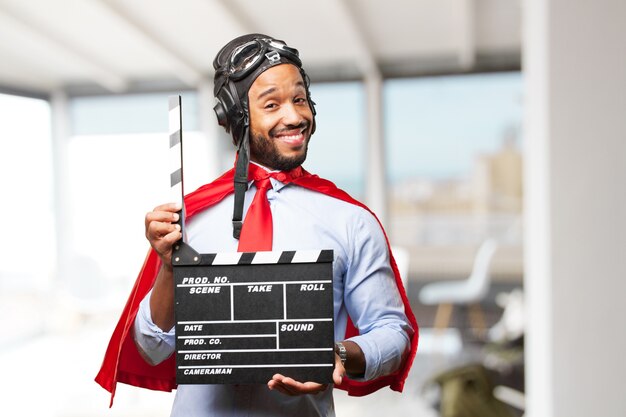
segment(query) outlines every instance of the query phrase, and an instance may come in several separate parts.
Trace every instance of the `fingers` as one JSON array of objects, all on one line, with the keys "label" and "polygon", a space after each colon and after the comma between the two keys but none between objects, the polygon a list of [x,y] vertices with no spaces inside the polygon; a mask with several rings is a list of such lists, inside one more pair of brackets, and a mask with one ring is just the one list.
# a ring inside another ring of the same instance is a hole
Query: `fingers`
[{"label": "fingers", "polygon": [[166,250],[182,237],[180,226],[176,224],[160,222],[151,222],[146,235],[152,246],[159,252],[163,252],[163,249]]},{"label": "fingers", "polygon": [[152,247],[159,255],[165,264],[171,264],[171,256],[172,246],[183,237],[179,225],[174,223],[179,220],[179,214],[175,212],[180,210],[180,205],[173,203],[170,203],[158,206],[152,211],[146,214],[145,219],[145,234]]},{"label": "fingers", "polygon": [[179,229],[178,225],[172,222],[177,220],[172,219],[177,219],[178,215],[174,214],[174,216],[165,220],[158,220],[151,218],[160,216],[151,216],[147,215],[146,217],[151,217],[150,221],[147,221],[146,228],[146,237],[150,240],[162,238],[162,237]]},{"label": "fingers", "polygon": [[333,373],[333,381],[335,385],[340,385],[342,382],[346,372],[345,368],[341,361],[340,357],[336,354],[335,355],[335,367]]},{"label": "fingers", "polygon": [[281,382],[276,381],[272,379],[268,383],[268,388],[271,390],[275,390],[285,395],[294,396],[292,395],[296,395],[289,390],[288,390],[283,386]]},{"label": "fingers", "polygon": [[152,211],[162,211],[175,212],[181,210],[182,208],[179,203],[175,203],[169,202],[171,203],[166,203],[158,206]]},{"label": "fingers", "polygon": [[172,223],[178,221],[179,217],[177,212],[181,210],[180,204],[175,203],[169,203],[155,207],[152,211],[147,213],[145,217],[145,226],[147,231],[150,223],[154,221],[163,222],[167,222]]},{"label": "fingers", "polygon": [[326,384],[321,384],[313,382],[300,382],[288,377],[278,374],[276,374],[268,383],[268,388],[271,390],[277,390],[283,394],[291,396],[309,394],[316,394],[327,389],[328,385]]},{"label": "fingers", "polygon": [[[328,388],[328,384],[321,384],[313,382],[299,382],[290,377],[286,377],[280,374],[275,374],[267,384],[269,389],[278,391],[283,394],[291,396],[307,394],[316,394],[325,390]],[[332,377],[335,385],[339,385],[341,384],[346,373],[345,368],[337,354],[335,354],[335,365]]]}]

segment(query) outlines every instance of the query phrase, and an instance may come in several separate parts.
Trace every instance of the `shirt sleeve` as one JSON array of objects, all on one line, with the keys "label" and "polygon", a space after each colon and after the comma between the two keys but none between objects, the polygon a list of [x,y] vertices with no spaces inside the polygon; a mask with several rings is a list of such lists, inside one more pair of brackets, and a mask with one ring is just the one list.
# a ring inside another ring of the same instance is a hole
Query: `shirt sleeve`
[{"label": "shirt sleeve", "polygon": [[160,329],[151,319],[150,300],[151,290],[142,301],[139,308],[134,324],[134,339],[144,358],[152,365],[157,365],[169,357],[175,351],[175,329],[173,326],[167,333]]},{"label": "shirt sleeve", "polygon": [[394,372],[399,369],[410,346],[410,339],[414,332],[405,314],[403,304],[390,263],[388,246],[380,225],[370,213],[363,212],[353,231],[353,243],[344,282],[344,301],[349,315],[360,334],[349,339],[359,345],[363,352],[366,360],[366,370],[361,378],[350,377],[357,380],[371,380]]}]

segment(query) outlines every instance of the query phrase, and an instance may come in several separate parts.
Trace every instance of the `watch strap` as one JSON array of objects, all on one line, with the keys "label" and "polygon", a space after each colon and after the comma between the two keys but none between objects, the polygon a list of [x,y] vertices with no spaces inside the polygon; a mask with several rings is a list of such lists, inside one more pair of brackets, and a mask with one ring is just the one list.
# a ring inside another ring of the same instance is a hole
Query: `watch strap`
[{"label": "watch strap", "polygon": [[336,342],[335,345],[335,352],[339,357],[341,361],[342,365],[346,366],[345,365],[347,358],[347,351],[343,343],[341,342]]}]

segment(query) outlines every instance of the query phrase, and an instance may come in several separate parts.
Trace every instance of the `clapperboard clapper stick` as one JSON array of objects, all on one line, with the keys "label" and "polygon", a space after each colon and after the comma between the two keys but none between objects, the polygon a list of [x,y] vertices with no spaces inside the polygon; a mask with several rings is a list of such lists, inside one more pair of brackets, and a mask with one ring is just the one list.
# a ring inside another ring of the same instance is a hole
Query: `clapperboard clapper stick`
[{"label": "clapperboard clapper stick", "polygon": [[181,208],[178,212],[180,218],[176,223],[181,227],[181,231],[183,238],[175,244],[172,255],[172,262],[179,262],[184,258],[189,258],[195,262],[199,261],[198,254],[184,243],[185,237],[185,218],[184,195],[183,168],[183,147],[182,124],[182,100],[180,95],[169,96],[169,116],[170,176],[171,202],[178,203]]},{"label": "clapperboard clapper stick", "polygon": [[[210,384],[267,383],[277,372],[301,381],[331,382],[334,365],[333,283],[332,276],[333,250],[216,253],[200,254],[184,241],[184,206],[180,221],[183,239],[175,245],[172,257],[175,287],[176,373],[178,384]],[[170,97],[170,132],[172,196],[175,202],[183,203],[183,178],[181,104],[180,96]]]}]

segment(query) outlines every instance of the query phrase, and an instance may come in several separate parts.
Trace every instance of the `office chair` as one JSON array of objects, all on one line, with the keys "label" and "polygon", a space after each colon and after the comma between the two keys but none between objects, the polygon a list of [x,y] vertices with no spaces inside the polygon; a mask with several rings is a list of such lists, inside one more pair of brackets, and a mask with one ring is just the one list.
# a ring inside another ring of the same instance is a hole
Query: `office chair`
[{"label": "office chair", "polygon": [[480,246],[475,257],[471,274],[467,279],[459,281],[436,282],[425,285],[419,293],[419,301],[427,305],[438,305],[434,325],[435,329],[444,329],[448,327],[454,305],[469,305],[470,323],[473,329],[478,329],[483,332],[487,330],[483,314],[480,304],[487,294],[491,283],[490,270],[490,265],[498,245],[495,239],[487,239]]}]

